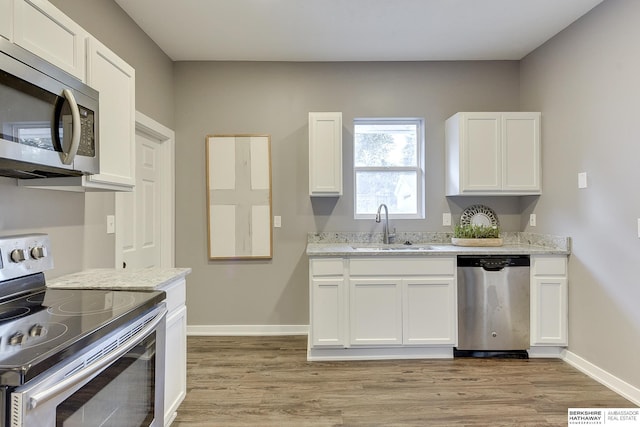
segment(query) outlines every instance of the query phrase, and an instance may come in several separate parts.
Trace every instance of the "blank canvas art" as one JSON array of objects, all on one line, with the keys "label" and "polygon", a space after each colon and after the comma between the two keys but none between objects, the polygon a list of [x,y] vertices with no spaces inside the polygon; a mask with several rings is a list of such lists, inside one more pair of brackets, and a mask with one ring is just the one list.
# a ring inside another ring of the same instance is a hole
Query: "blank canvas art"
[{"label": "blank canvas art", "polygon": [[270,137],[266,135],[209,135],[206,139],[208,219],[208,247],[210,259],[272,258],[271,174]]}]

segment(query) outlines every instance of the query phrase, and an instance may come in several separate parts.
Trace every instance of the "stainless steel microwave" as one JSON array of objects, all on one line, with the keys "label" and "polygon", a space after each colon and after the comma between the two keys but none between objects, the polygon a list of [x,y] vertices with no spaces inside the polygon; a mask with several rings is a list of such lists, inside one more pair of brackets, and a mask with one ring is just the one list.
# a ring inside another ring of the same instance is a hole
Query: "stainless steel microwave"
[{"label": "stainless steel microwave", "polygon": [[16,45],[0,38],[0,175],[23,179],[74,176],[99,173],[98,92],[65,72]]}]

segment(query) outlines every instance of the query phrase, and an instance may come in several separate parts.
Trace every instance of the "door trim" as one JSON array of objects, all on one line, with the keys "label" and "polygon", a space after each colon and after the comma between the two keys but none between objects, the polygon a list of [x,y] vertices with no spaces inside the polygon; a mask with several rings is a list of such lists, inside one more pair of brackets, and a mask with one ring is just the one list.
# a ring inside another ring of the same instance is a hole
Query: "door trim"
[{"label": "door trim", "polygon": [[[162,186],[163,191],[161,199],[161,210],[163,214],[161,218],[161,239],[160,243],[161,257],[161,268],[171,268],[175,266],[175,150],[175,132],[142,113],[136,110],[136,121],[135,128],[136,134],[143,133],[149,138],[156,140],[159,144],[160,161]],[[122,234],[119,230],[118,225],[125,220],[118,194],[116,194],[115,203],[116,225],[115,246],[116,250],[115,259],[115,269],[122,269],[123,256],[122,245]]]}]

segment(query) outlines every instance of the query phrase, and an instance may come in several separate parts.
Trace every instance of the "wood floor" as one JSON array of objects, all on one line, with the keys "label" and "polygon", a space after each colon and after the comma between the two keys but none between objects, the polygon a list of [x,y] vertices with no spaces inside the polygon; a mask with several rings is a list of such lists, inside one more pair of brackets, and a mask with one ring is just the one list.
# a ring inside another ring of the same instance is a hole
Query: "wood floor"
[{"label": "wood floor", "polygon": [[306,362],[306,336],[282,337],[188,337],[188,362],[187,395],[178,412],[174,427],[205,426],[567,426],[567,408],[574,407],[636,407],[631,403],[562,361],[546,359],[515,360],[509,359],[477,359],[467,358],[447,360],[333,362]]}]

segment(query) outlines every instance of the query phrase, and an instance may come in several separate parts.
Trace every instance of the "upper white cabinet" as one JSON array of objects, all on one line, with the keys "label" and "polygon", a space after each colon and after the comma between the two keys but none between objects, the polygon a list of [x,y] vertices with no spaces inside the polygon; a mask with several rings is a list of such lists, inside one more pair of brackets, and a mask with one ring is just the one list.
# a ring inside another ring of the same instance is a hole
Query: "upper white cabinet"
[{"label": "upper white cabinet", "polygon": [[[13,0],[13,42],[19,45],[85,82],[85,43],[88,33],[77,24],[46,0]],[[1,0],[3,4],[8,3],[7,0]],[[6,20],[8,18],[4,17],[0,19]]]},{"label": "upper white cabinet", "polygon": [[567,256],[531,256],[531,317],[530,321],[531,329],[530,339],[532,346],[568,346],[568,287]]},{"label": "upper white cabinet", "polygon": [[341,196],[343,192],[342,159],[342,112],[309,112],[309,196]]},{"label": "upper white cabinet", "polygon": [[13,36],[13,0],[0,0],[0,36],[6,39],[11,41]]},{"label": "upper white cabinet", "polygon": [[135,70],[129,65],[96,39],[90,37],[87,44],[87,84],[99,92],[99,128],[100,174],[87,176],[87,186],[104,186],[109,189],[132,189],[135,184]]},{"label": "upper white cabinet", "polygon": [[541,193],[541,167],[540,112],[460,112],[447,119],[445,128],[446,136],[446,195],[528,195]]}]

